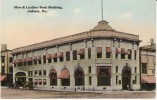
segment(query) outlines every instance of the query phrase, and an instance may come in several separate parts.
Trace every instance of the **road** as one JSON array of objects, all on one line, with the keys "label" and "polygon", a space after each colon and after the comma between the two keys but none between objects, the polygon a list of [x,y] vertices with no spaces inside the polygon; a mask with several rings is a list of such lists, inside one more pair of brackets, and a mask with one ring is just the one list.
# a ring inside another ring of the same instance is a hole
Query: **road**
[{"label": "road", "polygon": [[58,98],[82,98],[82,99],[84,98],[89,99],[87,98],[91,99],[108,98],[114,98],[112,99],[117,98],[115,99],[120,98],[131,98],[136,99],[141,98],[141,99],[145,98],[148,99],[148,98],[150,99],[155,98],[155,92],[149,91],[150,92],[146,91],[145,92],[141,91],[112,91],[96,92],[78,92],[70,91],[72,92],[64,91],[60,92],[58,91],[42,90],[31,90],[15,89],[1,88],[1,98],[4,99],[41,99],[45,98],[43,99]]}]

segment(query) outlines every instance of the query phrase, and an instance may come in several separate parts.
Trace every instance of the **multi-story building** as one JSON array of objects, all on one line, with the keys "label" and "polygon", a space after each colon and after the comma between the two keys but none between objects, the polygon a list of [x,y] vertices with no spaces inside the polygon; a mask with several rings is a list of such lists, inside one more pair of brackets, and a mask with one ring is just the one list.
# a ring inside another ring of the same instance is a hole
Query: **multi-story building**
[{"label": "multi-story building", "polygon": [[1,81],[1,85],[7,85],[7,83],[12,83],[13,81],[13,66],[12,61],[13,63],[13,58],[11,54],[12,52],[12,50],[7,49],[7,45],[5,44],[1,44],[1,76],[0,77]]},{"label": "multi-story building", "polygon": [[156,44],[154,44],[154,40],[152,38],[151,40],[151,44],[149,45],[147,45],[140,47],[140,58],[141,74],[141,89],[143,89],[150,90],[155,89],[156,83],[155,73],[156,67]]},{"label": "multi-story building", "polygon": [[139,42],[140,44],[139,36],[131,34],[120,32],[113,29],[106,21],[102,20],[93,29],[89,31],[68,36],[39,43],[26,46],[14,49],[12,54],[13,54],[14,73],[13,76],[14,84],[16,81],[19,85],[22,82],[33,81],[37,88],[61,89],[73,89],[79,90],[77,89],[94,90],[129,90],[131,89],[136,90],[140,90],[140,83],[139,52]]}]

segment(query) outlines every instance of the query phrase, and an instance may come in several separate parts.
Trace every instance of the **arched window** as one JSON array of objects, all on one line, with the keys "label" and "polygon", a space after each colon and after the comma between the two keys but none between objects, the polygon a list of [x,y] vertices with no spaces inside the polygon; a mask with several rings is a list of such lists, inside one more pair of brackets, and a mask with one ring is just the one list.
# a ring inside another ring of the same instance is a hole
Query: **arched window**
[{"label": "arched window", "polygon": [[61,79],[61,85],[64,86],[70,86],[70,74],[68,69],[67,68],[63,68],[65,69],[62,69],[59,77],[57,78]]},{"label": "arched window", "polygon": [[82,68],[77,68],[74,73],[75,81],[75,86],[84,86],[84,72]]},{"label": "arched window", "polygon": [[50,85],[55,86],[57,85],[57,73],[55,69],[51,69],[49,74],[50,80]]}]

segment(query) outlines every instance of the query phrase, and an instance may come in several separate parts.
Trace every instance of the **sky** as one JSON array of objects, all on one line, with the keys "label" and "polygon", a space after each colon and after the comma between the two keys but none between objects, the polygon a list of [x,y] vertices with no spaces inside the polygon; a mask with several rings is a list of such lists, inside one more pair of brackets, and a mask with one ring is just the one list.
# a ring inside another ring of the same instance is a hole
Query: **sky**
[{"label": "sky", "polygon": [[[96,26],[98,22],[102,20],[101,9],[101,0],[1,0],[1,44],[8,44],[8,49],[12,49],[33,44],[66,36],[88,31]],[[139,35],[139,39],[143,41],[139,45],[141,46],[150,44],[150,39],[153,38],[155,39],[156,35],[156,22],[155,20],[156,16],[155,0],[103,0],[103,19],[109,22],[110,26],[117,31],[129,33]],[[62,9],[46,9],[47,13],[34,13],[26,12],[30,9],[14,9],[15,6],[21,7],[25,6],[29,7],[34,6],[38,7],[41,6],[56,6],[64,8]]]}]

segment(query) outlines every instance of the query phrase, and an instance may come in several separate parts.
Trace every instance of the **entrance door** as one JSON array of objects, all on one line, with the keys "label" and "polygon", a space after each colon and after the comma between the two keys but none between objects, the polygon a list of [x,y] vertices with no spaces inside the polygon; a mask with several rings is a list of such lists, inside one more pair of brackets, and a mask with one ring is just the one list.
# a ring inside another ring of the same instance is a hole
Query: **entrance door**
[{"label": "entrance door", "polygon": [[129,66],[125,66],[122,71],[122,89],[125,90],[130,90],[131,76],[131,70]]}]

